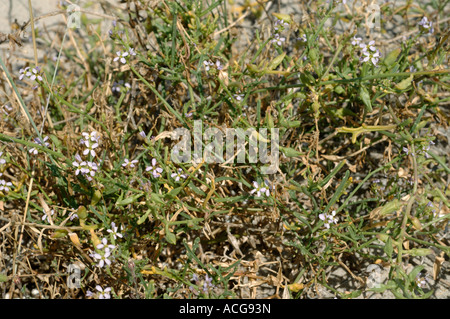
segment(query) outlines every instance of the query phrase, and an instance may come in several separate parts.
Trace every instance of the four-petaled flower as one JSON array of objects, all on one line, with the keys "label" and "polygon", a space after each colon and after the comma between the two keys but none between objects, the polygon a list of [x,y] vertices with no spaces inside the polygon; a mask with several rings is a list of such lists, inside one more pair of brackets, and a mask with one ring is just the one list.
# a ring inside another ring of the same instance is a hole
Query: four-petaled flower
[{"label": "four-petaled flower", "polygon": [[177,173],[173,173],[172,172],[171,177],[175,179],[175,180],[177,183],[180,179],[181,178],[185,179],[186,177],[186,175],[182,174],[183,170],[180,168],[179,167]]},{"label": "four-petaled flower", "polygon": [[[48,140],[48,136],[45,136],[43,140],[43,142],[39,139],[41,138],[35,138],[34,141],[36,144],[47,147],[50,145],[48,142],[45,142]],[[31,153],[35,155],[39,154],[36,148],[32,148],[28,151]]]},{"label": "four-petaled flower", "polygon": [[357,45],[359,46],[361,44],[362,38],[354,36],[352,42],[351,41],[352,45],[356,46]]},{"label": "four-petaled flower", "polygon": [[[108,246],[108,242],[106,238],[103,238],[100,244],[99,244],[95,247],[100,250],[103,249],[105,249],[105,252],[111,252],[109,251],[115,249],[115,246],[111,244],[109,245]],[[95,257],[98,259],[100,258]],[[117,227],[116,228],[117,230]]]},{"label": "four-petaled flower", "polygon": [[122,53],[121,51],[117,51],[116,53],[117,57],[115,57],[113,61],[116,62],[114,61],[120,60],[121,63],[126,64],[126,60],[125,57],[129,55],[129,52],[124,52]]},{"label": "four-petaled flower", "polygon": [[362,47],[362,52],[363,56],[361,57],[361,61],[363,62],[367,62],[370,60],[374,66],[377,66],[377,64],[381,55],[380,54],[378,49],[376,49],[375,45],[374,47],[375,41],[370,41],[368,45],[362,44],[360,44],[361,49]]},{"label": "four-petaled flower", "polygon": [[86,147],[87,148],[83,151],[83,155],[87,155],[89,154],[93,157],[95,157],[96,156],[96,152],[93,150],[99,146],[97,142],[91,144],[89,140],[85,140],[84,143]]},{"label": "four-petaled flower", "polygon": [[[50,219],[47,213],[45,211],[44,214],[42,217],[42,221],[45,221],[50,222]],[[55,215],[54,214],[54,210],[51,210],[50,213],[51,216]]]},{"label": "four-petaled flower", "polygon": [[9,192],[10,187],[12,187],[12,183],[10,182],[6,182],[5,180],[1,179],[0,182],[0,191],[4,191],[3,190],[6,192]]},{"label": "four-petaled flower", "polygon": [[[98,299],[109,299],[111,298],[109,293],[111,290],[111,288],[109,287],[102,289],[102,287],[98,285],[97,284],[96,289],[99,292]],[[92,293],[91,294],[92,296]]]},{"label": "four-petaled flower", "polygon": [[95,131],[94,131],[90,133],[84,132],[81,134],[86,138],[84,139],[88,140],[99,143],[100,135]]},{"label": "four-petaled flower", "polygon": [[156,178],[160,177],[163,170],[162,168],[156,166],[157,162],[155,158],[153,158],[151,162],[151,166],[148,166],[146,169],[146,171],[150,171],[154,178]]},{"label": "four-petaled flower", "polygon": [[250,191],[250,194],[252,194],[256,192],[256,196],[259,197],[262,195],[270,196],[270,187],[267,181],[265,179],[264,184],[266,185],[259,185],[258,182],[254,181],[253,182],[254,189]]},{"label": "four-petaled flower", "polygon": [[111,228],[113,229],[108,229],[107,232],[111,233],[113,236],[115,240],[118,237],[123,238],[123,235],[122,234],[117,232],[118,228],[113,221],[111,224]]},{"label": "four-petaled flower", "polygon": [[124,168],[129,167],[133,168],[134,167],[136,166],[134,164],[138,163],[138,161],[136,160],[131,161],[131,162],[126,158],[125,157],[124,163],[122,165]]},{"label": "four-petaled flower", "polygon": [[[2,158],[0,158],[0,164],[0,165],[4,165],[6,162],[6,160]],[[0,152],[0,157],[3,155],[3,152]]]},{"label": "four-petaled flower", "polygon": [[110,266],[111,262],[108,258],[110,255],[110,253],[109,248],[107,251],[106,249],[103,255],[98,254],[100,253],[95,253],[94,256],[95,259],[99,260],[98,267],[102,268],[105,264],[105,263]]},{"label": "four-petaled flower", "polygon": [[274,37],[271,41],[272,43],[276,43],[279,46],[283,45],[282,44],[286,39],[285,37],[281,37],[277,32],[276,34],[275,32]]}]

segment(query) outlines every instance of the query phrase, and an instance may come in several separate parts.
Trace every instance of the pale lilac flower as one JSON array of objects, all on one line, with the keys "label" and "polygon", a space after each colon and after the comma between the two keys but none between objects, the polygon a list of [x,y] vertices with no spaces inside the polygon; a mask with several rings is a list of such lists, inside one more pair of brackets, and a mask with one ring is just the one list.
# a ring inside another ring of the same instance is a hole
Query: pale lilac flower
[{"label": "pale lilac flower", "polygon": [[[50,222],[50,220],[48,214],[44,212],[44,215],[42,217],[42,221],[45,221]],[[54,214],[54,210],[51,210],[50,213],[51,216],[55,215]]]},{"label": "pale lilac flower", "polygon": [[259,183],[255,181],[253,181],[253,183],[254,189],[250,191],[250,194],[252,194],[256,192],[256,195],[257,197],[261,197],[263,195],[270,196],[270,188],[268,183],[266,182],[268,181],[264,181],[265,186],[257,184]]},{"label": "pale lilac flower", "polygon": [[107,232],[111,233],[113,236],[115,240],[118,237],[123,238],[123,235],[122,234],[117,232],[118,228],[113,221],[111,224],[111,228],[113,229],[108,229]]},{"label": "pale lilac flower", "polygon": [[432,33],[434,32],[434,28],[432,26],[432,22],[427,20],[429,19],[428,18],[424,16],[420,22],[418,23],[419,27],[419,28],[422,32],[427,31],[431,34]]},{"label": "pale lilac flower", "polygon": [[156,166],[157,162],[155,158],[153,158],[151,162],[151,166],[148,166],[146,169],[146,171],[150,171],[154,178],[156,178],[160,177],[163,170],[162,168]]},{"label": "pale lilac flower", "polygon": [[99,291],[99,295],[98,299],[109,299],[111,298],[109,292],[112,290],[110,289],[112,288],[108,287],[103,290],[101,286],[97,285],[96,288],[97,291]]},{"label": "pale lilac flower", "polygon": [[274,37],[271,42],[274,43],[275,43],[279,46],[281,46],[284,41],[285,43],[286,38],[285,37],[281,37],[277,32],[276,34],[275,32]]},{"label": "pale lilac flower", "polygon": [[[85,138],[87,140],[88,140],[99,143],[100,135],[95,131],[94,131],[90,133],[84,132],[82,134]],[[84,141],[86,140],[82,140]]]},{"label": "pale lilac flower", "polygon": [[76,213],[74,213],[70,215],[70,219],[71,221],[76,218],[80,218],[79,217]]},{"label": "pale lilac flower", "polygon": [[[105,252],[110,252],[110,250],[114,250],[115,248],[115,246],[111,244],[109,245],[108,246],[108,242],[106,238],[103,238],[100,244],[99,244],[95,247],[100,250],[104,248],[105,248]],[[116,229],[117,231],[117,226]],[[110,231],[109,229],[108,231]]]},{"label": "pale lilac flower", "polygon": [[87,290],[86,293],[86,297],[92,297],[93,296],[93,292],[92,292],[89,290]]},{"label": "pale lilac flower", "polygon": [[307,42],[307,39],[306,34],[303,34],[301,37],[297,38],[297,40],[303,42]]},{"label": "pale lilac flower", "polygon": [[371,41],[368,45],[363,47],[362,52],[363,56],[361,57],[361,61],[364,62],[366,62],[370,60],[374,66],[377,66],[377,64],[379,60],[380,55],[379,50],[378,50],[373,46],[374,42],[375,41]]},{"label": "pale lilac flower", "polygon": [[203,63],[205,66],[205,70],[208,71],[209,71],[211,66],[215,66],[213,65],[215,64],[210,61],[203,61]]},{"label": "pale lilac flower", "polygon": [[98,260],[99,260],[99,262],[97,266],[101,268],[106,264],[109,265],[111,264],[111,262],[108,258],[110,255],[110,251],[106,249],[103,255],[101,255],[97,253],[94,254],[94,258]]},{"label": "pale lilac flower", "polygon": [[136,53],[134,48],[130,48],[128,52],[130,56],[136,56]]},{"label": "pale lilac flower", "polygon": [[24,76],[28,73],[28,69],[31,67],[27,67],[24,69],[20,69],[19,72],[19,80],[22,80]]},{"label": "pale lilac flower", "polygon": [[[4,165],[6,162],[6,160],[2,158],[0,158],[0,164],[0,165]],[[3,152],[0,152],[0,157],[3,155]]]},{"label": "pale lilac flower", "polygon": [[117,57],[115,57],[113,61],[116,62],[114,61],[120,60],[121,63],[126,64],[126,59],[124,58],[130,54],[128,52],[124,52],[122,53],[121,51],[117,51],[116,53]]},{"label": "pale lilac flower", "polygon": [[181,178],[185,179],[186,177],[187,176],[181,173],[183,172],[181,168],[178,168],[178,169],[177,173],[173,173],[172,172],[171,177],[175,179],[175,180],[177,183],[180,179]]},{"label": "pale lilac flower", "polygon": [[324,221],[324,226],[328,229],[330,228],[330,224],[332,223],[336,224],[339,218],[335,217],[336,213],[336,211],[332,211],[331,214],[324,213],[320,214],[319,213],[319,218]]},{"label": "pale lilac flower", "polygon": [[9,192],[10,188],[8,187],[12,187],[12,183],[10,182],[6,182],[5,180],[1,179],[0,182],[0,191],[4,191],[3,190],[6,192]]},{"label": "pale lilac flower", "polygon": [[409,149],[407,147],[403,147],[402,149],[406,154],[407,156],[409,153]]},{"label": "pale lilac flower", "polygon": [[[42,146],[47,147],[51,144],[47,143],[49,142],[45,142],[48,140],[48,136],[45,136],[43,140],[43,142],[39,139],[41,138],[35,138],[34,141],[37,144]],[[29,153],[31,153],[35,155],[39,153],[38,152],[36,148],[31,148],[29,151]]]},{"label": "pale lilac flower", "polygon": [[139,134],[142,138],[146,138],[146,133],[144,131],[140,131],[142,132],[139,132]]},{"label": "pale lilac flower", "polygon": [[219,69],[219,71],[223,69],[223,66],[222,66],[220,61],[218,59],[216,62],[216,67],[218,71]]},{"label": "pale lilac flower", "polygon": [[277,33],[280,29],[280,31],[283,31],[285,27],[289,27],[289,23],[284,21],[277,18],[275,18],[274,27],[274,31],[275,29]]},{"label": "pale lilac flower", "polygon": [[38,68],[33,68],[31,73],[29,72],[26,74],[30,73],[29,78],[32,80],[36,80],[36,78],[40,81],[42,81],[43,80],[41,76],[38,72]]},{"label": "pale lilac flower", "polygon": [[92,157],[94,157],[96,156],[96,152],[93,150],[99,146],[97,142],[96,142],[92,144],[91,145],[89,140],[85,140],[84,143],[86,147],[87,148],[83,151],[83,155],[86,155],[91,154]]},{"label": "pale lilac flower", "polygon": [[418,287],[421,288],[426,288],[428,285],[430,281],[429,276],[428,274],[422,275],[421,271],[420,273],[418,273],[415,279],[415,281]]},{"label": "pale lilac flower", "polygon": [[243,100],[244,94],[234,94],[233,96],[236,100],[240,102],[241,101]]},{"label": "pale lilac flower", "polygon": [[128,167],[134,168],[132,167],[135,167],[134,163],[135,164],[139,162],[136,160],[131,161],[131,163],[127,158],[123,161],[125,162],[121,165],[125,168]]},{"label": "pale lilac flower", "polygon": [[362,38],[354,36],[352,42],[351,41],[352,45],[356,46],[357,45],[359,46],[361,44]]}]

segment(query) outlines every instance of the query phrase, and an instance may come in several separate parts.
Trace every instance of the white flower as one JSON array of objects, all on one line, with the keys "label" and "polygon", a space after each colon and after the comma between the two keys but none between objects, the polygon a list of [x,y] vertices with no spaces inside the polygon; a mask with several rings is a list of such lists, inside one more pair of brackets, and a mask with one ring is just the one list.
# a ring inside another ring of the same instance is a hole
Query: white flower
[{"label": "white flower", "polygon": [[[2,158],[0,158],[0,164],[0,165],[4,165],[6,162],[6,160]],[[3,152],[0,152],[0,157],[3,155]]]},{"label": "white flower", "polygon": [[[48,142],[45,142],[48,140],[48,136],[45,136],[43,142],[38,138],[35,138],[34,141],[36,144],[47,147],[50,145]],[[32,148],[28,151],[31,153],[35,155],[39,153],[38,152],[36,148]]]},{"label": "white flower", "polygon": [[124,58],[130,54],[128,52],[124,52],[122,53],[121,51],[117,51],[116,53],[117,57],[115,57],[113,61],[115,62],[115,61],[119,60],[124,64],[126,64],[126,59]]},{"label": "white flower", "polygon": [[156,166],[157,163],[155,158],[153,158],[151,164],[151,166],[148,166],[146,169],[146,171],[150,171],[154,178],[156,178],[160,177],[163,170],[162,168]]},{"label": "white flower", "polygon": [[22,80],[24,76],[28,73],[28,69],[31,67],[27,67],[24,69],[20,69],[19,72],[20,76],[19,74],[19,80]]},{"label": "white flower", "polygon": [[85,140],[84,143],[87,148],[84,150],[83,155],[86,155],[91,154],[92,157],[94,157],[96,156],[96,152],[93,150],[99,146],[97,142],[91,145],[89,141],[90,140]]},{"label": "white flower", "polygon": [[122,234],[117,232],[118,228],[113,221],[111,224],[111,228],[113,229],[108,229],[107,232],[111,233],[113,236],[115,240],[118,237],[123,238],[123,235]]},{"label": "white flower", "polygon": [[12,183],[10,182],[6,182],[6,181],[2,179],[1,181],[0,179],[0,191],[4,191],[3,190],[6,192],[9,192],[10,187],[12,187]]},{"label": "white flower", "polygon": [[[109,252],[111,250],[115,249],[115,246],[111,244],[109,245],[108,246],[108,242],[106,238],[103,238],[100,245],[99,243],[96,247],[97,249],[101,249],[105,248],[105,252]],[[109,229],[108,231],[110,231]],[[117,230],[117,227],[116,228]]]},{"label": "white flower", "polygon": [[281,37],[277,32],[276,34],[275,32],[274,37],[271,42],[274,43],[275,43],[279,46],[283,45],[282,44],[286,39],[285,37]]},{"label": "white flower", "polygon": [[303,42],[307,42],[307,39],[306,34],[303,34],[301,37],[297,38],[297,40]]},{"label": "white flower", "polygon": [[432,22],[430,21],[428,21],[427,17],[424,16],[420,22],[418,23],[419,27],[420,30],[421,28],[421,31],[428,31],[430,34],[434,32],[434,28],[432,26]]},{"label": "white flower", "polygon": [[233,96],[236,100],[240,102],[241,101],[243,100],[244,94],[234,94]]},{"label": "white flower", "polygon": [[203,61],[203,63],[205,66],[205,70],[208,71],[209,71],[211,66],[215,66],[213,65],[215,64],[210,61]]},{"label": "white flower", "polygon": [[250,191],[250,194],[252,194],[256,192],[256,196],[259,197],[262,195],[270,196],[270,189],[269,185],[267,181],[264,181],[265,186],[257,184],[259,183],[255,181],[253,181],[254,190]]},{"label": "white flower", "polygon": [[40,81],[42,81],[43,80],[39,73],[38,74],[38,69],[36,68],[32,68],[32,74],[31,72],[29,77],[31,80],[35,80],[36,78]]},{"label": "white flower", "polygon": [[100,135],[95,131],[94,131],[90,133],[84,132],[81,134],[86,138],[84,139],[88,140],[99,143]]},{"label": "white flower", "polygon": [[177,173],[173,173],[172,172],[171,177],[175,179],[175,180],[177,183],[180,179],[181,178],[185,179],[187,177],[181,172],[183,172],[181,168],[178,168],[178,172]]},{"label": "white flower", "polygon": [[105,263],[110,266],[111,262],[108,258],[110,255],[110,253],[109,248],[107,251],[106,249],[103,255],[101,255],[97,253],[94,254],[94,258],[98,260],[99,260],[98,267],[102,268],[105,264]]},{"label": "white flower", "polygon": [[130,56],[136,56],[136,52],[135,52],[134,48],[130,48],[128,52]]},{"label": "white flower", "polygon": [[354,36],[352,42],[351,41],[352,45],[356,46],[354,45],[360,45],[362,40],[362,38]]},{"label": "white flower", "polygon": [[336,213],[336,211],[332,211],[331,214],[324,213],[320,214],[319,213],[319,218],[324,221],[324,226],[328,229],[330,228],[330,224],[332,223],[336,224],[339,218],[335,217]]},{"label": "white flower", "polygon": [[112,288],[108,287],[103,290],[101,286],[97,285],[96,288],[97,291],[99,291],[99,299],[109,299],[111,298],[109,292],[112,290],[110,289]]},{"label": "white flower", "polygon": [[377,66],[380,56],[379,50],[374,46],[375,42],[376,41],[370,41],[368,45],[362,44],[359,46],[362,48],[362,52],[363,56],[362,55],[361,60],[362,62],[366,62],[371,61],[375,67],[376,66]]},{"label": "white flower", "polygon": [[123,161],[125,162],[121,165],[125,168],[128,167],[128,166],[132,168],[136,166],[134,164],[138,163],[138,161],[136,160],[131,161],[131,163],[127,158]]},{"label": "white flower", "polygon": [[[44,212],[44,215],[42,217],[42,221],[45,221],[50,222],[49,215],[48,217],[47,213]],[[51,210],[50,213],[51,216],[55,215],[54,214],[54,210]]]}]

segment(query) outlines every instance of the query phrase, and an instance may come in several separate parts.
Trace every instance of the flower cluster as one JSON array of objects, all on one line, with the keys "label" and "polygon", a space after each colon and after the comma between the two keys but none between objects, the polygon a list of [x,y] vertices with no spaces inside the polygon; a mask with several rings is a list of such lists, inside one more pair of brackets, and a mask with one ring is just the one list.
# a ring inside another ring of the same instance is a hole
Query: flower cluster
[{"label": "flower cluster", "polygon": [[275,43],[279,46],[281,46],[286,40],[287,39],[283,36],[281,36],[281,32],[282,32],[287,28],[289,27],[289,23],[283,20],[276,18],[275,17],[274,28],[274,33],[273,38],[270,42]]},{"label": "flower cluster", "polygon": [[186,175],[182,174],[183,170],[180,168],[177,169],[179,170],[175,173],[173,173],[172,172],[171,177],[174,178],[177,183],[181,178],[184,179],[186,178]]},{"label": "flower cluster", "polygon": [[127,51],[123,51],[125,52],[119,51],[117,51],[116,54],[117,56],[113,59],[114,62],[119,61],[123,64],[126,64],[127,62],[127,61],[126,57],[133,56],[137,55],[134,49],[135,48],[131,48]]},{"label": "flower cluster", "polygon": [[19,72],[19,80],[21,80],[25,77],[29,78],[30,80],[43,81],[41,69],[38,66],[30,70],[30,67],[26,67],[25,69],[20,69]]},{"label": "flower cluster", "polygon": [[[205,294],[209,294],[211,288],[212,289],[216,287],[212,284],[212,278],[210,277],[206,274],[205,279],[202,281],[197,274],[193,274],[192,276],[192,280],[194,281],[196,286],[198,287],[202,287],[201,291]],[[190,285],[189,289],[196,295],[197,295],[201,292],[196,287]]]},{"label": "flower cluster", "polygon": [[111,261],[112,257],[111,254],[116,247],[115,245],[109,244],[108,246],[108,242],[106,238],[103,238],[101,242],[101,243],[96,246],[96,252],[91,254],[89,256],[99,262],[98,263],[97,266],[101,268],[106,264],[107,266],[111,265]]},{"label": "flower cluster", "polygon": [[[75,168],[75,175],[79,175],[81,173],[88,181],[92,181],[92,176],[93,178],[98,170],[98,167],[96,163],[92,161],[83,161],[79,154],[75,154],[75,160],[72,164]],[[99,145],[100,139],[100,135],[95,131],[90,133],[84,132],[82,133],[83,137],[79,142],[87,148],[82,152],[85,156],[89,155],[93,158],[95,158],[97,154],[95,150]]]},{"label": "flower cluster", "polygon": [[423,32],[427,32],[430,34],[432,34],[434,32],[434,28],[432,26],[432,22],[430,21],[428,21],[427,17],[423,17],[421,21],[418,23],[420,31]]},{"label": "flower cluster", "polygon": [[418,273],[415,279],[415,281],[416,285],[420,288],[425,288],[429,285],[430,281],[430,277],[428,274],[424,274],[424,276],[421,272],[419,273]]},{"label": "flower cluster", "polygon": [[[45,136],[43,140],[43,141],[39,138],[35,138],[34,141],[37,144],[41,146],[48,147],[50,144],[47,142],[46,141],[48,140],[48,136]],[[29,151],[29,153],[36,155],[38,154],[38,150],[35,148],[31,148]]]},{"label": "flower cluster", "polygon": [[[44,210],[44,214],[41,219],[43,220],[41,221],[45,221],[50,222],[50,218],[51,218]],[[55,215],[54,214],[54,210],[51,210],[50,213],[51,216]]]},{"label": "flower cluster", "polygon": [[86,296],[89,297],[95,297],[98,299],[111,299],[110,293],[111,289],[110,287],[106,287],[104,290],[101,286],[97,285],[95,287],[98,292],[96,293],[94,293],[89,290],[86,292]]},{"label": "flower cluster", "polygon": [[363,44],[359,44],[362,49],[362,55],[360,60],[365,63],[366,62],[370,61],[375,66],[377,66],[377,64],[381,55],[380,54],[379,50],[374,46],[375,42],[376,41],[370,41],[368,45]]},{"label": "flower cluster", "polygon": [[151,162],[151,166],[146,167],[145,171],[150,172],[153,176],[155,178],[161,177],[161,173],[163,172],[163,169],[159,167],[157,167],[157,162],[155,158],[153,158]]},{"label": "flower cluster", "polygon": [[216,60],[216,63],[214,63],[210,61],[203,61],[204,67],[205,65],[205,70],[208,72],[212,66],[213,67],[214,67],[219,71],[223,69],[223,66],[222,66],[220,61],[218,60]]},{"label": "flower cluster", "polygon": [[319,218],[324,221],[324,226],[328,229],[330,228],[330,224],[335,223],[333,224],[337,224],[338,219],[339,218],[335,217],[336,213],[336,211],[332,211],[331,214],[326,213],[320,214],[319,213]]},{"label": "flower cluster", "polygon": [[[1,179],[0,180],[0,191],[9,192],[10,188],[11,187],[13,186],[11,182],[6,182],[5,180]],[[2,173],[0,173],[0,178],[2,175]]]},{"label": "flower cluster", "polygon": [[118,82],[114,82],[112,87],[111,89],[113,94],[115,93],[128,92],[131,90],[131,86],[129,83],[122,81],[124,80],[119,80]]},{"label": "flower cluster", "polygon": [[430,151],[431,145],[432,145],[436,144],[434,142],[430,140],[428,144],[426,145],[423,144],[418,146],[415,153],[410,151],[408,147],[403,147],[402,149],[406,154],[407,155],[412,154],[410,155],[414,157],[417,155],[422,155],[426,157],[427,159],[431,157],[428,153],[429,149]]},{"label": "flower cluster", "polygon": [[[250,194],[254,194],[256,191],[256,196],[259,197],[260,197],[263,195],[268,196],[266,197],[270,196],[270,191],[271,187],[267,181],[266,179],[264,182],[264,185],[259,185],[258,182],[254,181],[253,182],[254,189],[250,191]],[[273,190],[275,188],[273,187],[272,187]]]},{"label": "flower cluster", "polygon": [[94,177],[98,169],[98,165],[94,162],[88,161],[83,161],[79,155],[80,154],[76,154],[75,157],[76,161],[75,161],[71,164],[76,168],[75,175],[79,175],[81,173],[88,181],[92,181],[92,177]]}]

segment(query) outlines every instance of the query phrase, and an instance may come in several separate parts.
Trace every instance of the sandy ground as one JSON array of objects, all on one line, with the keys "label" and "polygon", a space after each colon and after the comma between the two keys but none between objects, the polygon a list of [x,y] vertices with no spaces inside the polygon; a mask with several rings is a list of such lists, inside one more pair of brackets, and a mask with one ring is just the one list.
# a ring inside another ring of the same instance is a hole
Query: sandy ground
[{"label": "sandy ground", "polygon": [[[28,0],[2,0],[0,3],[0,33],[10,33],[12,30],[12,26],[15,21],[20,25],[29,20]],[[435,282],[433,280],[433,287],[436,291],[432,298],[445,299],[450,299],[450,277],[449,262],[445,261],[442,267],[440,278]],[[30,32],[22,38],[23,46],[18,49],[16,46],[14,54],[9,61],[18,68],[28,60],[33,61],[33,49]],[[337,268],[329,278],[333,281],[335,287],[345,291],[351,291],[355,289],[355,282],[343,268]],[[35,17],[42,16],[57,11],[59,0],[32,0],[33,12]],[[35,26],[43,32],[51,32],[51,28],[64,28],[65,21],[62,15],[56,15],[47,17],[38,21]],[[282,6],[274,5],[270,8],[270,12],[276,12],[280,9],[280,11],[296,15],[301,13],[296,9],[295,5],[290,6],[295,0],[282,1]],[[431,255],[424,258],[415,258],[410,261],[410,265],[424,264],[428,273],[432,273],[433,265],[436,255]],[[57,51],[53,53],[42,43],[38,43],[39,48],[38,53],[38,58],[41,59],[46,55],[54,55]],[[11,53],[11,49],[7,41],[0,45],[0,53],[3,58],[9,58]],[[392,293],[379,294],[365,293],[359,298],[393,298]],[[335,296],[324,289],[319,288],[320,298],[332,298]],[[262,298],[273,293],[273,288],[268,287],[266,292],[260,290],[259,297]],[[381,269],[381,278],[386,278],[389,269]],[[252,26],[249,21],[244,28],[251,33]],[[27,28],[28,33],[31,28]]]}]

